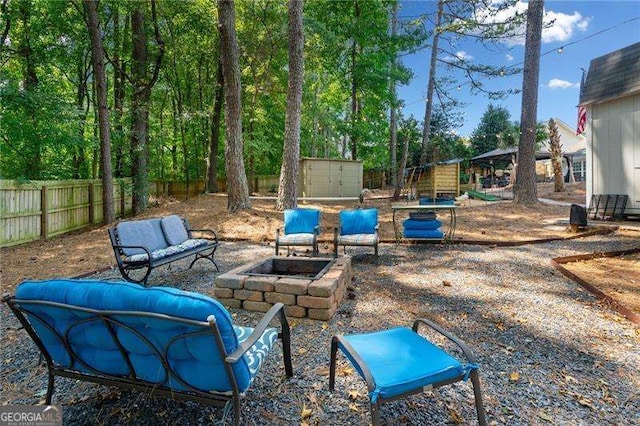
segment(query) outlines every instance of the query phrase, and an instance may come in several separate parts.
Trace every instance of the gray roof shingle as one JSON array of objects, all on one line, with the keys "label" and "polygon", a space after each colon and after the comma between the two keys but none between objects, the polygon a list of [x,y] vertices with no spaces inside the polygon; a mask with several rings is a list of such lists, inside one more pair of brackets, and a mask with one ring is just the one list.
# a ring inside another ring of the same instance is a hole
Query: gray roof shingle
[{"label": "gray roof shingle", "polygon": [[580,98],[580,105],[594,104],[634,94],[640,92],[640,41],[624,48],[591,60],[586,80],[581,89]]}]

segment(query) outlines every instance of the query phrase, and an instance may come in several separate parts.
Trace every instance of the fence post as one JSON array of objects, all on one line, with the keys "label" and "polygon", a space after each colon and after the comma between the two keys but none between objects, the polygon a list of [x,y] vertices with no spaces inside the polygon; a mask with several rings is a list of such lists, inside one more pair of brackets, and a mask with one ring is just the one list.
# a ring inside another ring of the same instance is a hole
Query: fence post
[{"label": "fence post", "polygon": [[41,191],[41,236],[46,239],[48,236],[48,220],[47,189],[46,185],[43,185]]},{"label": "fence post", "polygon": [[89,194],[89,225],[93,225],[95,221],[95,202],[94,185],[93,183],[89,183],[88,188]]},{"label": "fence post", "polygon": [[124,218],[126,217],[126,210],[125,189],[125,185],[123,181],[120,184],[120,196],[121,194],[120,201],[121,213],[121,217]]}]

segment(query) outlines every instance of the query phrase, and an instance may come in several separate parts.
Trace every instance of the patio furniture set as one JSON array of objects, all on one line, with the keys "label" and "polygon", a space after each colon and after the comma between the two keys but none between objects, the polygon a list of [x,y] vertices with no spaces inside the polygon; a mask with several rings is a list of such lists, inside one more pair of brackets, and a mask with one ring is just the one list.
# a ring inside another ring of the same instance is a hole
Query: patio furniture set
[{"label": "patio furniture set", "polygon": [[[45,403],[51,405],[56,376],[139,390],[151,394],[225,407],[225,415],[233,407],[235,425],[241,422],[241,401],[277,340],[281,341],[285,376],[293,376],[290,342],[291,334],[283,303],[273,303],[255,328],[236,325],[226,308],[217,300],[202,294],[166,287],[145,287],[150,271],[157,266],[188,256],[195,256],[190,268],[198,259],[207,258],[218,268],[213,258],[218,242],[214,231],[204,231],[210,238],[195,238],[187,221],[177,216],[163,218],[123,222],[108,232],[124,279],[133,281],[130,271],[145,268],[144,277],[137,282],[66,279],[24,282],[17,287],[15,295],[3,298],[41,352],[48,367],[48,383]],[[462,341],[433,322],[420,318],[410,328],[404,327],[366,333],[334,336],[330,344],[330,366],[329,389],[334,390],[337,352],[341,351],[366,382],[373,425],[380,424],[380,406],[384,403],[434,388],[471,378],[479,424],[486,424],[476,361],[471,351]],[[377,209],[340,211],[340,226],[334,236],[334,254],[338,245],[363,245],[360,235],[375,235],[366,245],[374,245],[377,255]],[[285,213],[285,227],[275,247],[301,244],[303,240],[311,244],[313,254],[317,255],[317,235],[320,219],[319,210],[297,209]],[[420,325],[430,328],[458,346],[464,356],[462,362],[418,333]],[[312,234],[311,239],[286,237],[298,234]],[[268,326],[276,317],[280,323],[277,329]]]}]

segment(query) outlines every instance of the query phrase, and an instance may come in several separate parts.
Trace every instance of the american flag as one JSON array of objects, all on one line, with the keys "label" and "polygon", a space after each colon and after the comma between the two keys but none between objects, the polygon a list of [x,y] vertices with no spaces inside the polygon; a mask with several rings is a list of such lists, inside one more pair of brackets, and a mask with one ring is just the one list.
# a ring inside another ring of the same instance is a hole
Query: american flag
[{"label": "american flag", "polygon": [[578,108],[578,120],[576,132],[576,135],[580,135],[580,134],[584,133],[586,124],[587,118],[586,106],[582,105],[581,104]]}]

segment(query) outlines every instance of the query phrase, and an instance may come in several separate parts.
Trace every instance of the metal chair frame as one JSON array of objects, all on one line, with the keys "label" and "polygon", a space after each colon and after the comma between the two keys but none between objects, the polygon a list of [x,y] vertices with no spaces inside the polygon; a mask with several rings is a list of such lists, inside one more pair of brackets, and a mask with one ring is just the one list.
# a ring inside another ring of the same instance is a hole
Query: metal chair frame
[{"label": "metal chair frame", "polygon": [[[45,404],[50,405],[52,401],[56,376],[69,378],[144,392],[154,396],[164,396],[174,399],[194,401],[203,404],[221,407],[232,401],[233,405],[236,425],[240,425],[241,396],[232,366],[257,342],[273,319],[278,316],[281,329],[278,336],[282,343],[285,372],[288,377],[293,376],[290,346],[290,328],[284,312],[284,304],[276,303],[263,317],[249,337],[231,353],[227,353],[214,315],[209,316],[206,322],[186,319],[162,314],[143,312],[98,310],[60,303],[40,300],[22,300],[7,296],[1,300],[7,304],[39,349],[46,362],[48,370],[48,382]],[[225,371],[232,388],[232,394],[215,393],[206,389],[199,389],[190,385],[170,366],[168,353],[172,345],[185,338],[199,335],[212,337],[224,363]],[[94,321],[103,322],[127,366],[129,374],[122,376],[113,375],[93,368],[77,355],[69,341],[69,334],[74,327]],[[164,379],[156,383],[151,383],[137,377],[128,353],[118,337],[115,327],[121,327],[132,333],[147,345],[160,361],[164,370]],[[170,321],[189,326],[197,330],[179,335],[170,340],[164,348],[158,349],[140,332],[117,319],[128,316]],[[64,334],[60,334],[40,316],[29,309],[33,306],[44,306],[75,311],[92,315],[70,324]],[[71,361],[69,367],[57,365],[29,320],[37,321],[57,337],[63,345]],[[167,385],[170,379],[175,380],[188,390],[174,390]],[[81,366],[91,373],[80,371],[74,366]]]},{"label": "metal chair frame", "polygon": [[[331,348],[329,390],[333,392],[335,385],[335,373],[337,352],[340,346],[347,351],[355,363],[355,367],[360,371],[367,385],[369,393],[373,392],[376,388],[375,380],[370,370],[362,358],[342,335],[336,335],[332,337]],[[375,403],[370,401],[370,408],[373,426],[380,425],[380,406],[385,403],[399,399],[428,390],[454,383],[465,379],[465,375],[461,375],[452,379],[434,383],[426,387],[420,387],[390,398],[383,398],[380,395]],[[462,351],[468,363],[476,363],[476,358],[466,344],[460,339],[437,324],[425,318],[419,318],[414,321],[412,329],[417,333],[420,324],[424,324],[447,338],[458,346]],[[478,373],[475,368],[469,374],[472,384],[474,393],[476,410],[479,424],[483,426],[487,424],[482,398]]]}]

